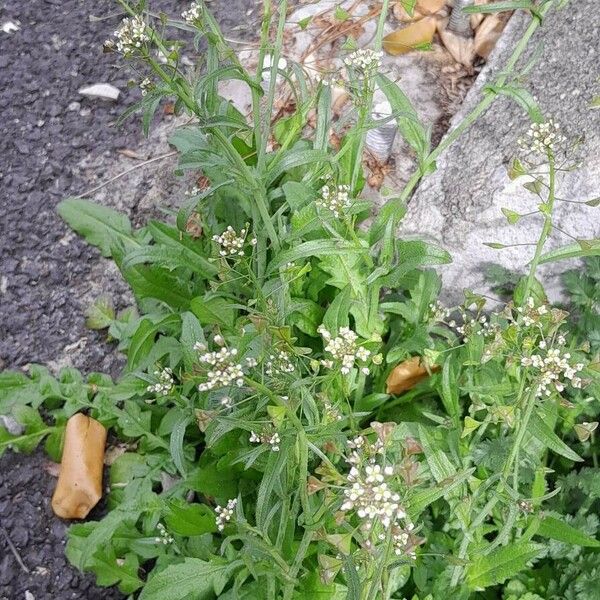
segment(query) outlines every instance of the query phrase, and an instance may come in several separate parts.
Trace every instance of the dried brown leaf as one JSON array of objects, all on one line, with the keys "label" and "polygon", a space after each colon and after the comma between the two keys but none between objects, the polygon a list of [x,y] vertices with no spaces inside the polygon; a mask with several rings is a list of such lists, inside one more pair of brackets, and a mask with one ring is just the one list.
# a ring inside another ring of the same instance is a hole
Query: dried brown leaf
[{"label": "dried brown leaf", "polygon": [[455,61],[472,70],[473,62],[475,58],[474,45],[474,40],[471,38],[466,38],[446,29],[447,21],[440,21],[438,25],[438,32],[444,46]]},{"label": "dried brown leaf", "polygon": [[426,17],[401,29],[388,34],[383,41],[383,47],[386,52],[393,55],[400,55],[409,52],[419,46],[431,43],[436,30],[436,21],[435,17]]},{"label": "dried brown leaf", "polygon": [[503,31],[507,21],[505,14],[493,14],[486,17],[478,27],[475,35],[474,44],[474,52],[479,56],[483,58],[487,58],[495,46]]},{"label": "dried brown leaf", "polygon": [[446,0],[418,0],[412,15],[409,15],[401,2],[396,2],[393,7],[393,14],[395,18],[402,22],[412,22],[417,21],[427,16],[430,16],[440,11],[446,4]]}]

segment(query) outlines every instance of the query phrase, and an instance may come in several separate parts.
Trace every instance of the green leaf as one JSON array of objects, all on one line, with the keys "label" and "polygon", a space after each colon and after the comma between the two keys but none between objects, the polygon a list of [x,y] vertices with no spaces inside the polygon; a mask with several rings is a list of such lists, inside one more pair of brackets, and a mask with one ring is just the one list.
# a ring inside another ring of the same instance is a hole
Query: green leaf
[{"label": "green leaf", "polygon": [[280,252],[274,260],[269,264],[268,273],[272,273],[279,267],[298,260],[315,256],[327,256],[353,254],[366,252],[366,248],[358,245],[354,242],[343,240],[318,239],[302,243],[290,249]]},{"label": "green leaf", "polygon": [[314,149],[325,151],[329,148],[329,135],[332,116],[331,87],[327,85],[322,85],[319,90],[319,94],[317,108],[317,121],[314,138]]},{"label": "green leaf", "polygon": [[203,330],[199,321],[193,313],[189,312],[184,312],[181,316],[181,331],[180,340],[182,347],[185,368],[187,372],[191,372],[194,364],[196,363],[198,353],[194,348],[196,343],[205,341]]},{"label": "green leaf", "polygon": [[334,298],[330,305],[327,309],[323,318],[323,324],[327,330],[332,333],[339,331],[339,327],[348,326],[349,320],[348,316],[351,302],[351,287],[348,285],[339,292]]},{"label": "green leaf", "polygon": [[208,279],[217,273],[216,267],[205,258],[186,249],[183,245],[178,248],[154,244],[156,245],[145,246],[133,251],[126,256],[123,262],[123,268],[126,269],[142,264],[152,264],[161,266],[171,271],[180,268],[189,269]]},{"label": "green leaf", "polygon": [[416,520],[423,510],[432,503],[441,498],[449,496],[448,494],[464,483],[474,472],[476,468],[472,468],[465,471],[459,472],[448,480],[445,480],[437,486],[432,488],[415,492],[410,497],[410,502],[408,508],[408,512],[412,520]]},{"label": "green leaf", "polygon": [[86,311],[86,328],[97,330],[108,328],[112,323],[115,318],[115,311],[111,298],[106,296],[100,296]]},{"label": "green leaf", "polygon": [[543,546],[532,543],[517,543],[498,549],[487,555],[480,555],[466,568],[466,578],[470,589],[483,589],[500,583],[524,570],[528,563],[537,557],[543,549]]},{"label": "green leaf", "polygon": [[334,18],[337,20],[342,22],[347,20],[347,19],[351,17],[350,13],[346,10],[340,5],[335,6],[334,14]]},{"label": "green leaf", "polygon": [[568,544],[586,547],[600,547],[600,541],[575,528],[564,521],[551,516],[546,516],[541,521],[536,533],[536,535],[560,541]]},{"label": "green leaf", "polygon": [[123,559],[117,559],[114,550],[109,546],[103,546],[94,556],[91,569],[96,573],[96,584],[106,587],[118,585],[119,590],[125,594],[131,594],[141,587],[143,583],[138,576],[139,562],[137,556],[132,553],[127,553]]},{"label": "green leaf", "polygon": [[348,588],[338,583],[324,584],[317,573],[313,572],[303,579],[300,588],[293,595],[293,600],[347,600],[348,596]]},{"label": "green leaf", "polygon": [[439,445],[429,432],[427,428],[419,424],[419,437],[428,465],[435,480],[439,483],[456,475],[456,469],[445,453],[439,447]]},{"label": "green leaf", "polygon": [[570,460],[577,462],[583,462],[582,458],[561,440],[537,413],[533,413],[528,426],[528,432],[535,437],[551,450],[556,453]]},{"label": "green leaf", "polygon": [[142,367],[146,362],[149,355],[153,349],[159,332],[166,328],[179,325],[180,319],[179,314],[174,314],[168,316],[156,323],[148,318],[142,319],[131,339],[127,353],[128,357],[128,361],[127,365],[129,372]]},{"label": "green leaf", "polygon": [[508,0],[510,1],[501,2],[485,5],[478,4],[480,5],[467,6],[461,9],[463,12],[468,14],[487,13],[491,13],[516,10],[517,9],[535,9],[536,5],[530,0]]},{"label": "green leaf", "polygon": [[83,199],[75,198],[69,198],[59,203],[57,210],[59,214],[71,228],[84,237],[88,243],[98,247],[103,256],[110,257],[114,246],[119,243],[123,243],[126,248],[132,249],[140,245],[133,237],[131,225],[129,219],[124,215],[110,208],[104,207]]},{"label": "green leaf", "polygon": [[401,265],[406,262],[419,267],[431,266],[451,263],[452,259],[449,253],[439,246],[418,240],[409,240],[405,241],[399,240],[396,245],[399,261]]},{"label": "green leaf", "polygon": [[331,162],[331,157],[326,152],[319,150],[311,150],[302,149],[298,150],[291,150],[281,159],[276,164],[270,165],[266,185],[270,186],[286,172],[296,167],[308,165],[314,163]]},{"label": "green leaf", "polygon": [[313,17],[309,16],[304,18],[297,22],[298,26],[303,30],[307,28],[311,21]]},{"label": "green leaf", "polygon": [[428,132],[421,122],[416,111],[407,96],[401,90],[398,85],[382,74],[378,74],[376,77],[377,84],[379,88],[387,98],[392,108],[394,116],[401,134],[406,141],[417,154],[418,158],[422,160],[428,155],[430,145]]},{"label": "green leaf", "polygon": [[352,555],[342,555],[343,564],[343,568],[348,588],[346,599],[349,600],[359,600],[362,596],[363,586],[358,575],[358,568],[353,559]]},{"label": "green leaf", "polygon": [[282,187],[286,200],[292,212],[296,212],[311,202],[315,197],[315,195],[311,188],[305,184],[300,182],[288,181]]},{"label": "green leaf", "polygon": [[232,571],[237,567],[237,563],[227,564],[220,563],[216,557],[209,562],[194,558],[186,558],[182,563],[169,565],[164,569],[151,577],[140,595],[139,600],[208,600],[213,598],[215,587],[221,587],[224,578],[228,579]]},{"label": "green leaf", "polygon": [[514,211],[504,207],[501,210],[504,215],[506,218],[509,224],[514,224],[518,222],[521,217],[522,216],[518,213]]},{"label": "green leaf", "polygon": [[217,531],[214,512],[205,504],[188,504],[179,500],[172,500],[167,505],[165,515],[165,521],[170,531],[182,536],[196,536]]},{"label": "green leaf", "polygon": [[417,1],[418,0],[400,0],[401,5],[406,11],[409,16],[413,16]]},{"label": "green leaf", "polygon": [[179,416],[171,432],[169,450],[170,448],[171,457],[176,467],[182,476],[186,477],[187,471],[184,450],[185,434],[187,427],[192,420],[191,416],[184,413],[179,415]]},{"label": "green leaf", "polygon": [[208,294],[202,297],[198,297],[193,299],[190,304],[191,310],[198,319],[201,325],[220,325],[228,329],[232,329],[235,323],[236,313],[235,308],[230,301],[220,296]]},{"label": "green leaf", "polygon": [[542,255],[540,259],[540,264],[559,261],[567,259],[594,256],[600,256],[600,239],[592,239],[590,240],[580,240],[579,242],[567,245],[548,252]]},{"label": "green leaf", "polygon": [[[513,293],[513,300],[517,306],[524,306],[527,301],[525,294],[528,284],[528,277],[523,275],[519,280]],[[528,291],[527,295],[533,298],[537,304],[541,304],[547,302],[547,297],[544,289],[540,281],[536,278],[534,278]]]},{"label": "green leaf", "polygon": [[[170,274],[160,267],[139,265],[121,269],[124,277],[131,287],[133,292],[138,299],[152,298],[163,302],[174,309],[185,310],[189,308],[189,303],[193,295],[189,283]],[[122,265],[122,261],[117,261],[118,266]]]},{"label": "green leaf", "polygon": [[200,459],[200,466],[188,474],[185,484],[192,490],[203,493],[204,495],[214,497],[219,501],[225,502],[230,499],[237,497],[238,491],[238,475],[230,470],[224,471],[218,469],[215,459],[205,452]]}]

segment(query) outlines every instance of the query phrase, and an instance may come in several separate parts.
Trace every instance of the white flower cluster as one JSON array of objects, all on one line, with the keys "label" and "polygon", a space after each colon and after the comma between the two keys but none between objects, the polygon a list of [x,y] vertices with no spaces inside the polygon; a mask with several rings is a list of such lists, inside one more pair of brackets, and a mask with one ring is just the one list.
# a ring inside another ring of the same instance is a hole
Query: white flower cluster
[{"label": "white flower cluster", "polygon": [[406,514],[400,504],[400,496],[389,488],[389,480],[394,474],[394,469],[390,466],[382,467],[376,464],[368,464],[361,469],[354,466],[350,469],[347,479],[348,485],[344,491],[345,500],[341,507],[343,512],[355,511],[359,518],[364,519],[365,529],[370,529],[377,518],[384,527],[389,527],[394,520],[404,518]]},{"label": "white flower cluster", "polygon": [[231,519],[234,515],[234,512],[237,505],[237,499],[232,499],[227,502],[226,507],[216,506],[215,511],[217,514],[215,521],[219,531],[223,531],[224,527]]},{"label": "white flower cluster", "polygon": [[194,24],[201,19],[202,13],[202,6],[200,2],[192,2],[188,10],[184,11],[181,16],[188,23],[193,25]]},{"label": "white flower cluster", "polygon": [[155,538],[155,542],[158,544],[169,545],[167,544],[173,543],[174,539],[168,532],[165,527],[162,523],[158,523],[157,526],[158,535]]},{"label": "white flower cluster", "polygon": [[379,542],[383,542],[391,532],[391,540],[395,554],[415,558],[415,548],[424,541],[414,535],[414,525],[410,522],[402,505],[400,496],[394,489],[393,481],[396,475],[403,473],[390,465],[383,466],[379,463],[384,452],[384,436],[378,436],[373,444],[365,437],[360,435],[346,442],[351,451],[346,460],[351,466],[343,493],[344,497],[341,510],[345,512],[354,511],[362,521],[361,528],[366,535],[364,546],[369,549]]},{"label": "white flower cluster", "polygon": [[139,85],[141,92],[142,96],[146,96],[149,91],[154,87],[153,83],[151,79],[146,77],[141,81]]},{"label": "white flower cluster", "polygon": [[227,410],[229,410],[233,408],[235,404],[234,403],[234,399],[229,396],[225,396],[220,399],[220,403],[223,408]]},{"label": "white flower cluster", "polygon": [[[362,346],[357,344],[358,335],[348,327],[341,327],[335,339],[330,332],[321,324],[317,331],[320,333],[326,343],[324,350],[332,355],[335,360],[341,361],[341,373],[345,375],[349,374],[354,366],[356,360],[366,363],[370,356],[371,352]],[[332,360],[322,360],[321,363],[325,368],[333,368],[334,364]],[[363,365],[361,372],[367,375],[369,374],[369,368]]]},{"label": "white flower cluster", "polygon": [[569,381],[572,387],[577,388],[582,388],[582,380],[577,375],[584,367],[583,363],[578,363],[573,366],[569,363],[571,357],[570,353],[566,352],[562,353],[560,348],[547,348],[547,343],[542,340],[537,347],[543,352],[533,354],[530,356],[524,356],[521,360],[521,365],[525,367],[532,367],[539,371],[539,380],[536,392],[536,396],[550,396],[553,389],[560,393],[564,390],[565,384],[565,380]]},{"label": "white flower cluster", "polygon": [[359,78],[364,79],[371,77],[376,74],[381,67],[381,62],[383,55],[382,51],[377,52],[370,49],[359,49],[344,59],[344,64],[348,67],[354,70]]},{"label": "white flower cluster", "polygon": [[289,353],[279,349],[276,354],[271,354],[265,365],[265,371],[268,376],[273,376],[278,374],[293,373],[295,369],[294,364],[291,362]]},{"label": "white flower cluster", "polygon": [[[220,246],[219,254],[224,257],[233,256],[244,256],[244,252],[243,247],[246,241],[247,232],[247,228],[240,229],[239,235],[232,226],[228,226],[226,230],[220,235],[215,235],[211,238]],[[251,240],[252,245],[256,245],[256,237]]]},{"label": "white flower cluster", "polygon": [[539,154],[546,155],[549,151],[556,152],[565,143],[566,139],[564,135],[560,132],[560,125],[552,119],[542,123],[532,123],[524,138],[518,139],[518,145],[524,150]]},{"label": "white flower cluster", "polygon": [[372,444],[363,436],[360,435],[347,441],[347,447],[351,449],[351,453],[346,458],[346,462],[355,466],[360,464],[366,459],[372,461],[377,455],[381,455],[384,451],[384,447],[383,443],[379,438]]},{"label": "white flower cluster", "polygon": [[449,318],[451,313],[449,309],[436,300],[435,302],[429,304],[430,320],[434,322],[442,322]]},{"label": "white flower cluster", "polygon": [[329,401],[325,400],[323,403],[323,417],[326,422],[331,422],[340,421],[344,418],[337,406],[332,405]]},{"label": "white flower cluster", "polygon": [[463,323],[458,326],[454,320],[448,322],[449,326],[455,328],[457,332],[465,343],[473,336],[481,336],[487,340],[501,337],[501,328],[499,324],[491,321],[487,316],[483,315],[472,317],[462,310]]},{"label": "white flower cluster", "polygon": [[156,394],[166,396],[171,392],[174,384],[173,371],[169,368],[166,368],[154,371],[153,375],[158,378],[158,383],[150,385],[146,388],[147,392]]},{"label": "white flower cluster", "polygon": [[220,348],[218,351],[206,352],[206,345],[197,342],[194,347],[196,351],[200,352],[199,361],[200,363],[209,367],[206,375],[207,381],[198,385],[198,390],[202,392],[222,387],[225,387],[236,384],[240,388],[243,384],[243,379],[244,375],[242,365],[236,361],[237,349],[230,350],[225,347]]},{"label": "white flower cluster", "polygon": [[185,191],[184,194],[185,196],[192,197],[199,195],[203,192],[202,191],[198,185],[193,185],[190,189]]},{"label": "white flower cluster", "polygon": [[534,298],[528,296],[525,307],[517,307],[517,312],[521,314],[523,326],[530,327],[538,322],[540,317],[548,313],[547,305],[542,304],[536,308]]},{"label": "white flower cluster", "polygon": [[277,452],[281,449],[279,445],[281,441],[280,437],[278,433],[269,434],[265,433],[259,435],[252,430],[249,440],[251,443],[268,444],[271,446],[271,451]]},{"label": "white flower cluster", "polygon": [[[403,528],[399,523],[395,523],[391,528],[392,536],[392,544],[394,549],[394,553],[398,556],[407,556],[413,559],[416,559],[415,547],[423,540],[419,540],[413,535],[414,525],[411,523],[407,523]],[[385,535],[380,534],[380,540],[382,536],[385,540]]]},{"label": "white flower cluster", "polygon": [[147,26],[144,20],[141,16],[137,15],[123,20],[118,30],[113,33],[116,39],[116,50],[125,55],[130,55],[134,53],[144,45],[150,41],[150,37]]},{"label": "white flower cluster", "polygon": [[338,185],[336,186],[324,185],[321,190],[321,198],[316,201],[316,205],[330,210],[336,218],[340,218],[351,205],[351,201],[349,197],[349,185]]}]

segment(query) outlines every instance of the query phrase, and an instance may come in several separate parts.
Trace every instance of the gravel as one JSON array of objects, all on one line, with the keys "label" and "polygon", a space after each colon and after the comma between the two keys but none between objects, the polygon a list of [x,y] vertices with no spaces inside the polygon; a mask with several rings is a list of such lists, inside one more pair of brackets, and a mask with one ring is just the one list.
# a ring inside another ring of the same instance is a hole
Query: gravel
[{"label": "gravel", "polygon": [[[6,0],[0,3],[0,24],[13,23],[19,27],[3,27],[0,31],[0,257],[0,369],[25,367],[29,363],[70,364],[86,372],[99,371],[118,374],[122,360],[102,335],[85,329],[84,312],[90,298],[107,289],[122,298],[127,293],[118,273],[99,257],[98,252],[71,233],[55,212],[56,204],[66,196],[79,194],[112,174],[121,158],[116,151],[137,146],[140,138],[140,122],[134,119],[117,128],[115,123],[119,115],[139,97],[139,91],[127,88],[130,73],[115,56],[102,56],[102,45],[119,23],[116,4],[108,0],[40,0],[33,2]],[[48,600],[124,598],[118,591],[95,588],[93,576],[84,576],[71,567],[64,556],[65,532],[68,524],[54,517],[49,504],[56,480],[44,469],[46,460],[41,452],[29,457],[8,453],[0,459],[0,600]],[[234,0],[212,4],[219,21],[228,32],[241,22],[247,31],[257,32],[256,24],[245,15],[253,0]],[[79,89],[98,83],[109,84],[120,91],[118,100],[113,102],[81,96]],[[183,0],[161,0],[152,2],[153,7],[176,17],[190,4]],[[24,572],[15,556],[19,555],[30,573]],[[101,516],[98,508],[91,518]],[[104,19],[90,19],[90,13]]]}]

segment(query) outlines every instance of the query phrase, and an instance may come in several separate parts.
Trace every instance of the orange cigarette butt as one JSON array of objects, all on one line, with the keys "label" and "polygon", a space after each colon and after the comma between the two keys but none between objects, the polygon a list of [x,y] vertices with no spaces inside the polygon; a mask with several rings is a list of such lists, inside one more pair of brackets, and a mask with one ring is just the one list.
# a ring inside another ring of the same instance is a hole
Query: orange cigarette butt
[{"label": "orange cigarette butt", "polygon": [[102,497],[102,480],[104,455],[107,432],[104,426],[96,420],[79,413],[72,416],[67,422],[64,445],[58,481],[52,500],[52,507],[55,514],[63,519],[84,519]]},{"label": "orange cigarette butt", "polygon": [[[398,394],[411,389],[417,385],[422,380],[429,376],[429,372],[422,362],[420,356],[415,356],[398,364],[390,373],[386,381],[386,392],[389,394]],[[433,365],[429,370],[434,371],[439,370],[439,366]]]}]

